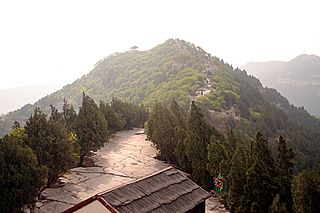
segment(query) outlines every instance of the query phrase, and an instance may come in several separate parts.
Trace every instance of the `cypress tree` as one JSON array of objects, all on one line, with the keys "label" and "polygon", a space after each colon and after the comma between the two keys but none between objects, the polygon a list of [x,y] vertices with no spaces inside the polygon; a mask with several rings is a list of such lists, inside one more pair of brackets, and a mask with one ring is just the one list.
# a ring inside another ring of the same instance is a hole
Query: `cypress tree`
[{"label": "cypress tree", "polygon": [[267,145],[267,141],[263,137],[261,133],[259,132],[256,137],[256,140],[252,142],[250,153],[250,163],[247,170],[246,175],[246,183],[244,187],[244,197],[241,208],[245,212],[267,212],[272,202],[273,197],[274,185],[273,181],[274,169],[274,163]]},{"label": "cypress tree", "polygon": [[67,128],[71,131],[75,131],[75,127],[76,123],[77,115],[72,104],[70,104],[65,98],[63,101],[62,114],[64,119],[66,123]]},{"label": "cypress tree", "polygon": [[247,150],[242,145],[238,144],[236,144],[236,149],[231,160],[231,165],[229,173],[227,178],[228,182],[228,188],[227,205],[230,209],[231,212],[244,212],[242,208],[241,207],[241,201],[245,200],[244,196],[243,187],[246,183],[246,174],[248,155]]},{"label": "cypress tree", "polygon": [[286,203],[280,201],[280,196],[281,195],[277,194],[276,195],[272,203],[272,204],[271,208],[269,212],[272,213],[285,213],[292,212],[287,210]]},{"label": "cypress tree", "polygon": [[20,138],[16,138],[13,136],[6,135],[3,139],[0,139],[0,204],[1,212],[21,212],[21,208],[25,205],[29,205],[33,204],[38,193],[45,184],[46,168],[38,163],[36,155],[33,152],[30,147],[23,147],[21,143]]},{"label": "cypress tree", "polygon": [[108,124],[108,128],[110,132],[115,132],[121,130],[124,124],[124,121],[120,119],[120,118],[116,112],[114,110],[108,103],[101,101],[100,100],[100,105],[99,107],[102,113],[103,113],[106,120]]},{"label": "cypress tree", "polygon": [[160,153],[160,157],[164,160],[168,161],[172,163],[176,163],[176,159],[174,153],[175,146],[174,141],[173,142],[174,137],[173,116],[169,110],[161,104],[157,103],[154,108],[154,110],[150,117],[148,124],[148,138],[153,142]]},{"label": "cypress tree", "polygon": [[107,122],[103,114],[93,100],[93,99],[83,93],[83,99],[82,104],[79,110],[76,123],[76,132],[78,139],[78,143],[80,147],[80,164],[81,166],[84,160],[84,157],[89,155],[91,151],[95,151],[101,147],[107,139],[108,131],[107,126]]},{"label": "cypress tree", "polygon": [[213,176],[217,176],[218,174],[227,175],[229,171],[228,172],[228,167],[227,162],[229,157],[228,153],[229,151],[227,146],[225,145],[227,144],[225,140],[218,136],[213,135],[210,140],[210,144],[208,146],[208,169],[211,175]]},{"label": "cypress tree", "polygon": [[174,130],[173,143],[175,144],[174,153],[175,156],[177,160],[177,162],[179,166],[182,170],[187,172],[191,172],[191,163],[186,154],[185,142],[186,134],[186,128],[187,130],[186,124],[186,120],[187,114],[178,104],[175,99],[172,99],[170,110],[172,112],[173,118],[173,126]]},{"label": "cypress tree", "polygon": [[[277,167],[277,174],[276,181],[277,185],[278,197],[275,197],[276,201],[274,202],[279,202],[281,207],[282,208],[275,208],[282,211],[283,211],[284,207],[288,212],[291,212],[293,203],[291,189],[291,185],[294,165],[293,160],[294,154],[292,150],[287,148],[285,139],[281,136],[279,138],[278,152]],[[277,209],[272,211],[277,212]],[[275,205],[273,205],[273,207],[278,207]]]},{"label": "cypress tree", "polygon": [[210,139],[213,133],[213,129],[206,121],[202,113],[200,108],[196,106],[195,102],[192,102],[191,107],[190,114],[187,123],[187,136],[185,141],[186,153],[188,158],[191,162],[192,168],[192,176],[195,181],[199,184],[203,186],[208,187],[209,183],[209,174],[207,170],[208,157],[208,151],[207,147],[210,142]]},{"label": "cypress tree", "polygon": [[62,115],[53,107],[51,105],[52,112],[49,121],[47,121],[46,116],[39,108],[36,108],[33,115],[27,120],[25,129],[26,137],[25,144],[33,149],[37,157],[40,164],[47,167],[48,169],[47,186],[50,187],[55,183],[57,179],[69,169],[75,166],[76,156],[74,144],[75,143],[72,138],[65,125],[65,123],[62,119]]},{"label": "cypress tree", "polygon": [[315,171],[313,171],[309,169],[305,169],[298,174],[298,175],[293,178],[291,187],[293,199],[293,208],[295,212],[300,213],[315,213],[320,212],[320,176],[320,170],[319,168]]}]

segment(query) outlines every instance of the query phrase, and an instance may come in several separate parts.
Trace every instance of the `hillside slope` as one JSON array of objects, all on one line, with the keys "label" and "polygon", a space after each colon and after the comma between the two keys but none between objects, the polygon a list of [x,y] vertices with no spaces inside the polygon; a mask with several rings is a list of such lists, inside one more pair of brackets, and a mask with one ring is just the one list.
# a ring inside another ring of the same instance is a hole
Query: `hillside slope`
[{"label": "hillside slope", "polygon": [[28,85],[26,86],[18,87],[9,89],[1,90],[0,91],[0,98],[1,102],[0,109],[0,115],[1,115],[20,108],[24,105],[29,103],[32,104],[44,96],[50,94],[55,91],[59,89],[59,87],[57,86],[43,85]]},{"label": "hillside slope", "polygon": [[297,108],[292,105],[275,90],[262,87],[259,80],[238,69],[234,69],[224,61],[210,55],[200,48],[188,42],[176,39],[169,39],[164,43],[146,51],[133,50],[122,53],[116,53],[99,61],[91,72],[60,90],[41,99],[33,105],[28,105],[1,118],[0,127],[2,134],[10,128],[14,120],[22,121],[32,113],[34,107],[38,106],[47,111],[50,104],[60,107],[64,98],[68,99],[77,109],[80,103],[83,91],[96,100],[110,100],[114,96],[118,98],[137,103],[143,102],[147,106],[152,106],[156,101],[169,102],[173,97],[188,110],[191,100],[196,100],[203,109],[209,122],[222,131],[228,128],[233,128],[238,135],[245,140],[250,141],[259,130],[269,139],[271,148],[275,150],[277,137],[281,134],[287,138],[290,146],[296,150],[299,162],[313,163],[316,156],[320,154],[319,142],[320,138],[320,121],[314,117],[310,116],[303,108]]},{"label": "hillside slope", "polygon": [[259,78],[265,87],[266,86],[277,89],[282,94],[293,104],[299,106],[304,106],[307,110],[309,112],[314,115],[320,116],[320,57],[313,55],[305,55],[305,54],[297,57],[288,62],[251,62],[242,67],[244,69],[249,73]]}]

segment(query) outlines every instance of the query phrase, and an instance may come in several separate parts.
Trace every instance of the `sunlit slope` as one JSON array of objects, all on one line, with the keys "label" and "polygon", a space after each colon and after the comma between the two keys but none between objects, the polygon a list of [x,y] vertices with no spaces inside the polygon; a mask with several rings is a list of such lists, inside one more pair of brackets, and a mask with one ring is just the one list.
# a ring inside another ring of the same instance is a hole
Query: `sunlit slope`
[{"label": "sunlit slope", "polygon": [[259,130],[269,139],[271,148],[275,151],[276,139],[280,134],[288,139],[289,146],[296,150],[297,158],[300,162],[312,163],[317,155],[320,154],[319,141],[320,121],[311,116],[302,108],[297,108],[292,105],[275,90],[263,88],[259,80],[238,69],[234,68],[216,57],[213,57],[200,48],[186,41],[175,39],[169,39],[164,43],[146,51],[131,50],[123,53],[115,53],[99,61],[91,72],[60,90],[39,100],[35,105],[28,105],[3,117],[0,123],[3,135],[11,126],[14,120],[23,121],[33,111],[34,107],[38,106],[47,111],[51,104],[60,107],[64,98],[68,99],[77,109],[81,101],[83,91],[96,100],[110,100],[115,97],[136,103],[143,103],[150,108],[157,100],[166,103],[174,97],[185,109],[189,108],[190,101],[196,100],[203,109],[210,123],[223,131],[227,128],[231,128],[245,140],[249,141]]}]

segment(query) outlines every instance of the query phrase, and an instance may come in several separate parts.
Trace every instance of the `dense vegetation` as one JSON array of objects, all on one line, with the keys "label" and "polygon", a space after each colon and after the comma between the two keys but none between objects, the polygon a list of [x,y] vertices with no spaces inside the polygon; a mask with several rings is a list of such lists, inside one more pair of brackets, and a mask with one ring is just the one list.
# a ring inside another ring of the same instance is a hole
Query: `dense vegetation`
[{"label": "dense vegetation", "polygon": [[307,169],[294,176],[294,151],[288,148],[286,140],[281,136],[277,139],[277,155],[273,157],[268,146],[268,142],[260,132],[257,133],[255,138],[247,141],[241,138],[230,129],[225,132],[220,132],[213,127],[209,125],[200,108],[192,101],[190,113],[187,113],[173,100],[169,108],[158,102],[151,112],[147,123],[148,137],[155,145],[159,152],[159,157],[177,166],[183,170],[191,173],[194,181],[208,189],[212,187],[212,178],[222,175],[226,179],[227,190],[222,192],[220,195],[228,209],[233,212],[319,212],[320,190],[319,168],[314,170]]},{"label": "dense vegetation", "polygon": [[[185,171],[192,173],[193,179],[203,186],[209,187],[209,176],[216,176],[219,172],[228,179],[228,193],[222,195],[225,199],[226,205],[234,212],[252,212],[269,209],[274,212],[282,212],[301,209],[301,204],[309,195],[313,197],[308,204],[311,209],[318,209],[317,205],[319,182],[316,171],[301,170],[308,167],[315,168],[316,157],[320,155],[320,121],[302,108],[294,107],[274,89],[263,88],[259,80],[207,53],[199,47],[184,41],[170,39],[164,43],[146,51],[132,50],[111,55],[98,62],[90,73],[58,91],[40,100],[34,105],[28,105],[0,118],[0,135],[8,132],[14,120],[21,122],[28,118],[27,124],[23,129],[22,148],[30,148],[37,159],[39,169],[47,168],[46,183],[49,187],[59,175],[74,165],[74,158],[81,164],[91,152],[100,148],[111,132],[143,125],[147,117],[147,108],[152,109],[147,125],[149,138],[153,141],[160,154],[160,158],[177,165]],[[59,160],[59,153],[55,152],[56,147],[62,147],[70,159],[64,164],[53,167],[48,154]],[[37,137],[50,141],[50,146],[38,146]],[[55,131],[47,132],[53,126],[59,126]],[[310,187],[310,192],[300,192]],[[45,113],[52,113],[48,120]],[[306,180],[308,185],[299,184]],[[104,100],[97,106],[98,100]],[[56,106],[62,113],[51,106]],[[292,175],[301,171],[298,176]],[[56,141],[53,137],[61,138]],[[120,100],[112,98],[118,96]]]},{"label": "dense vegetation", "polygon": [[22,207],[26,205],[32,205],[36,198],[45,187],[52,187],[63,174],[77,165],[83,166],[85,158],[90,156],[92,152],[103,146],[111,132],[138,127],[142,127],[147,117],[147,112],[144,107],[122,101],[114,98],[110,104],[101,101],[100,109],[92,99],[83,92],[83,100],[78,115],[74,110],[73,106],[65,99],[61,112],[51,105],[51,113],[49,117],[37,107],[34,112],[28,119],[25,126],[21,127],[19,123],[15,122],[13,127],[9,134],[0,139],[0,204],[1,212],[20,212]]},{"label": "dense vegetation", "polygon": [[[238,69],[235,69],[223,61],[207,53],[199,47],[182,40],[170,39],[164,43],[146,51],[131,50],[123,53],[116,53],[105,58],[98,62],[93,70],[88,74],[60,90],[38,101],[35,105],[28,105],[18,110],[0,118],[0,135],[7,133],[15,120],[23,122],[32,114],[35,107],[39,107],[46,113],[50,113],[50,105],[54,105],[58,109],[62,109],[62,100],[67,98],[77,112],[81,105],[82,90],[96,101],[103,100],[110,102],[113,96],[135,104],[143,104],[148,108],[153,107],[154,103],[158,101],[168,104],[173,97],[186,110],[190,105],[190,99],[196,99],[203,110],[205,116],[210,124],[221,130],[229,127],[246,139],[254,138],[257,132],[261,131],[268,140],[273,155],[275,154],[278,136],[282,135],[287,138],[288,146],[296,151],[295,157],[300,169],[306,164],[312,165],[316,156],[320,153],[319,143],[320,139],[320,120],[311,116],[302,108],[297,108],[292,105],[274,89],[263,88],[259,80]],[[203,87],[207,88],[210,92],[203,95],[196,93]],[[114,123],[108,125],[121,125]],[[109,113],[107,108],[104,113]]]}]

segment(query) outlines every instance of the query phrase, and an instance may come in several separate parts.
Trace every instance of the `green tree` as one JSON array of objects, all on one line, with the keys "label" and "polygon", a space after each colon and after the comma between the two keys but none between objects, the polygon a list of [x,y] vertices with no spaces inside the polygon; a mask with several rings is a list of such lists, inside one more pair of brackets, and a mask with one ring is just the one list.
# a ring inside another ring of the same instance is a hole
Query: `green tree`
[{"label": "green tree", "polygon": [[274,187],[273,178],[274,172],[274,162],[272,157],[268,148],[267,141],[263,137],[261,133],[259,132],[256,137],[256,140],[252,142],[250,153],[250,163],[246,172],[246,183],[244,187],[244,195],[241,208],[246,212],[267,212],[272,202],[274,194],[273,195]]},{"label": "green tree", "polygon": [[170,110],[173,116],[173,127],[174,131],[173,142],[175,145],[174,152],[177,162],[179,166],[182,170],[187,172],[191,172],[191,163],[187,156],[186,152],[185,143],[185,138],[187,137],[186,132],[187,128],[186,123],[187,114],[183,109],[183,108],[179,106],[175,99],[172,99],[170,107]]},{"label": "green tree", "polygon": [[[278,195],[278,197],[275,197],[276,201],[276,202],[280,202],[281,206],[280,210],[284,209],[284,208],[289,212],[293,211],[292,210],[292,206],[293,202],[292,200],[291,185],[294,166],[293,160],[294,156],[293,150],[287,148],[285,139],[281,136],[279,138],[278,152],[277,165],[277,175],[276,180]],[[276,212],[276,210],[273,211]]]},{"label": "green tree", "polygon": [[62,115],[53,107],[51,107],[52,111],[49,121],[47,121],[46,116],[39,108],[36,108],[33,115],[30,116],[26,123],[25,131],[26,137],[25,144],[32,148],[37,157],[40,164],[47,167],[48,169],[47,186],[50,187],[55,183],[58,178],[62,175],[69,169],[75,166],[76,157],[74,143],[71,136],[70,132],[68,132],[64,122],[62,119]]},{"label": "green tree", "polygon": [[83,100],[77,117],[76,128],[76,132],[78,139],[78,143],[80,147],[80,165],[82,165],[85,156],[88,156],[90,153],[90,151],[95,151],[101,147],[102,147],[107,138],[108,133],[107,122],[103,114],[93,100],[93,99],[83,93]]},{"label": "green tree", "polygon": [[122,128],[123,129],[132,129],[135,123],[135,111],[132,106],[132,105],[126,102],[124,102],[116,98],[113,98],[111,104],[112,109],[117,113],[119,119],[122,120],[123,125]]},{"label": "green tree", "polygon": [[157,103],[154,108],[154,111],[151,113],[149,122],[148,123],[148,136],[153,143],[154,143],[160,154],[160,157],[164,160],[165,160],[175,164],[176,160],[174,153],[175,146],[174,141],[173,142],[174,137],[173,116],[169,110],[166,107],[159,103]]},{"label": "green tree", "polygon": [[74,131],[76,123],[77,115],[72,104],[70,104],[65,98],[63,101],[62,114],[64,119],[66,123],[66,125],[69,130],[70,131]]},{"label": "green tree", "polygon": [[227,177],[228,183],[227,181],[228,187],[227,206],[230,208],[231,212],[244,212],[242,208],[241,207],[241,201],[243,201],[247,198],[244,197],[244,186],[246,183],[246,174],[245,172],[247,168],[248,160],[248,152],[245,148],[245,147],[238,143],[236,145],[235,151],[232,158],[231,159],[230,163],[231,165],[229,173]]},{"label": "green tree", "polygon": [[288,213],[289,211],[287,210],[286,203],[280,201],[280,195],[278,194],[277,193],[273,201],[269,212],[272,213]]},{"label": "green tree", "polygon": [[118,131],[122,129],[124,125],[124,120],[119,117],[119,116],[109,104],[105,102],[101,101],[100,100],[100,105],[99,107],[102,113],[103,113],[106,120],[108,124],[108,127],[110,132],[114,132]]},{"label": "green tree", "polygon": [[19,143],[21,145],[23,144],[26,138],[25,130],[24,128],[20,126],[19,122],[15,121],[13,126],[9,134],[9,136],[11,136],[16,139],[17,143]]},{"label": "green tree", "polygon": [[45,184],[46,168],[38,164],[36,156],[29,147],[23,147],[20,143],[20,138],[16,138],[13,136],[6,135],[2,140],[0,138],[0,204],[1,212],[20,212],[21,206],[33,204],[38,193]]},{"label": "green tree", "polygon": [[207,170],[208,157],[208,152],[207,148],[209,143],[210,143],[210,139],[213,133],[213,129],[206,121],[202,113],[200,108],[196,106],[195,102],[192,102],[191,107],[190,114],[188,118],[187,125],[187,130],[186,134],[187,136],[185,141],[186,153],[188,158],[191,162],[192,168],[192,176],[195,181],[199,184],[203,186],[208,186],[209,178],[209,174]]},{"label": "green tree", "polygon": [[298,175],[293,178],[292,183],[291,190],[292,188],[293,204],[293,208],[296,213],[313,213],[320,212],[320,185],[319,174],[320,176],[319,168],[317,171],[313,171],[309,169],[305,169],[298,174]]},{"label": "green tree", "polygon": [[208,169],[211,175],[213,176],[217,176],[218,174],[227,175],[229,171],[228,159],[232,157],[233,156],[229,156],[229,147],[227,146],[227,142],[221,137],[213,135],[210,140],[210,144],[208,146]]}]

